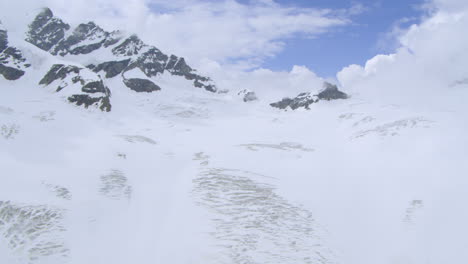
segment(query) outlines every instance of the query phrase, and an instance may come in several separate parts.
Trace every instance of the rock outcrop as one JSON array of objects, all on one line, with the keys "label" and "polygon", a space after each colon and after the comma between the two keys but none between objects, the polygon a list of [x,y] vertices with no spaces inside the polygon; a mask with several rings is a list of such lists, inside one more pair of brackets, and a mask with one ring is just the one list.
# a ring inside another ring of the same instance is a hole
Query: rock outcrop
[{"label": "rock outcrop", "polygon": [[349,98],[347,94],[338,90],[337,86],[326,82],[324,84],[324,89],[316,95],[312,95],[312,93],[302,93],[294,98],[284,98],[280,101],[270,104],[270,106],[281,109],[290,109],[295,110],[301,108],[310,109],[310,105],[318,102],[322,100],[331,101],[329,100],[345,99]]},{"label": "rock outcrop", "polygon": [[241,96],[243,101],[245,102],[249,102],[258,100],[258,98],[255,93],[256,92],[251,91],[247,89],[245,89],[238,92],[239,97],[240,96]]},{"label": "rock outcrop", "polygon": [[287,109],[288,107],[292,109],[293,110],[295,110],[302,107],[306,109],[310,109],[309,106],[314,103],[318,102],[319,100],[317,96],[311,95],[311,93],[301,93],[296,97],[292,99],[290,98],[284,98],[280,101],[275,103],[269,104],[273,107],[281,109]]},{"label": "rock outcrop", "polygon": [[[44,9],[34,20],[30,25],[26,41],[54,55],[58,56],[75,55],[73,56],[86,55],[92,55],[98,52],[111,54],[111,58],[107,55],[104,61],[99,61],[99,57],[92,57],[98,62],[85,66],[97,73],[104,72],[106,78],[113,78],[131,70],[138,69],[149,78],[155,77],[165,73],[182,77],[193,82],[194,87],[201,88],[211,92],[216,92],[217,88],[210,78],[200,75],[186,63],[185,59],[174,55],[168,56],[154,46],[146,45],[137,35],[131,35],[127,37],[119,31],[108,32],[92,22],[81,24],[73,29],[66,23],[54,16],[50,9]],[[138,83],[138,90],[143,81],[131,82],[122,77],[122,82],[128,87],[137,87],[133,84]],[[145,91],[155,91],[161,89],[155,83],[153,86],[146,82]]]},{"label": "rock outcrop", "polygon": [[108,37],[112,34],[105,31],[94,23],[90,21],[89,23],[83,24],[78,25],[73,31],[73,32],[69,37],[61,39],[57,44],[51,51],[52,55],[57,55],[64,56],[68,54],[77,55],[84,54],[88,54],[103,47],[106,43],[115,42],[116,40]]},{"label": "rock outcrop", "polygon": [[16,48],[9,46],[8,38],[8,34],[0,22],[0,73],[5,79],[13,81],[18,79],[22,77],[25,73],[25,69],[30,67],[20,50]]},{"label": "rock outcrop", "polygon": [[4,29],[0,21],[0,52],[3,52],[8,46],[8,38],[6,29]]},{"label": "rock outcrop", "polygon": [[66,31],[70,30],[70,26],[58,18],[55,17],[50,9],[46,8],[38,14],[34,20],[30,25],[26,40],[27,41],[45,51],[49,51],[57,44],[64,39]]},{"label": "rock outcrop", "polygon": [[124,80],[124,84],[129,88],[137,92],[146,92],[148,93],[160,90],[162,89],[151,81],[146,79],[132,78],[130,79],[126,79]]},{"label": "rock outcrop", "polygon": [[112,49],[112,53],[116,56],[119,56],[126,57],[138,55],[142,49],[146,46],[139,38],[138,36],[134,35],[133,35],[128,38],[124,40],[124,42],[118,45]]},{"label": "rock outcrop", "polygon": [[348,97],[349,96],[345,93],[338,90],[337,86],[327,82],[324,83],[325,89],[323,90],[317,95],[320,100],[328,100],[326,101],[341,99],[347,99]]},{"label": "rock outcrop", "polygon": [[97,73],[103,71],[105,72],[105,77],[108,78],[112,78],[124,72],[124,71],[128,66],[130,62],[130,59],[126,59],[128,60],[104,62],[96,66],[94,65],[88,65],[87,67]]},{"label": "rock outcrop", "polygon": [[99,76],[87,69],[72,65],[54,64],[41,81],[39,83],[41,86],[53,88],[54,92],[66,93],[68,96],[68,101],[77,105],[87,107],[94,105],[103,111],[109,112],[111,109],[110,96],[111,94],[109,89],[105,85],[103,81]]}]

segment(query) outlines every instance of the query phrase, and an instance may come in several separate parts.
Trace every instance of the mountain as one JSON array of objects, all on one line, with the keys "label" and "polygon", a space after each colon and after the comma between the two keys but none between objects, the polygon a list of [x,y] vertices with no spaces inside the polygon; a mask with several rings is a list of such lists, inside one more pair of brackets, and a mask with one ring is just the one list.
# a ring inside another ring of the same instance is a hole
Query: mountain
[{"label": "mountain", "polygon": [[[184,58],[173,55],[167,55],[155,47],[144,43],[137,35],[127,34],[120,31],[107,32],[93,22],[83,23],[73,28],[61,19],[55,16],[49,8],[44,8],[34,19],[29,26],[25,41],[48,53],[41,61],[48,60],[50,65],[31,65],[35,68],[50,68],[41,79],[32,81],[66,97],[68,101],[77,105],[87,107],[94,106],[105,112],[112,111],[112,92],[122,86],[139,93],[150,93],[173,88],[161,84],[160,79],[164,76],[172,76],[189,81],[193,87],[198,88],[214,93],[218,92],[218,88],[210,78],[201,75],[194,69],[187,64]],[[8,46],[8,35],[6,29],[0,28],[0,73],[8,80],[17,80],[25,75],[28,79],[28,69],[32,63],[27,62],[20,49]],[[239,94],[244,102],[255,101],[257,97],[254,92],[240,88]],[[326,90],[332,94],[325,100],[344,99],[348,96],[343,93],[336,97],[339,92],[335,86],[336,91]],[[272,106],[284,109],[288,107],[287,98],[280,103],[273,103]],[[290,109],[296,109],[294,102]],[[303,105],[309,105],[312,101]]]},{"label": "mountain", "polygon": [[[190,67],[183,58],[165,54],[155,47],[145,44],[137,35],[128,35],[119,31],[107,32],[92,22],[79,24],[75,29],[53,14],[50,9],[45,8],[33,20],[26,35],[26,41],[61,61],[50,66],[49,70],[42,79],[37,81],[40,86],[52,87],[58,94],[67,89],[69,102],[88,107],[94,104],[103,111],[111,111],[112,105],[112,92],[115,88],[107,84],[109,79],[119,79],[121,84],[134,91],[151,93],[164,89],[171,89],[171,87],[162,87],[157,82],[157,77],[167,74],[188,80],[194,87],[203,89],[209,92],[216,92],[217,88],[211,79],[198,74],[196,70]],[[17,80],[27,73],[27,69],[31,66],[22,56],[20,50],[8,46],[8,33],[3,27],[0,31],[0,64],[0,72],[7,80]],[[114,82],[114,87],[120,82]]]},{"label": "mountain", "polygon": [[[436,263],[467,264],[466,242],[468,235],[466,206],[468,182],[468,124],[466,120],[468,83],[456,75],[457,85],[438,81],[439,89],[409,90],[417,83],[408,75],[400,76],[393,68],[361,73],[366,78],[390,71],[390,76],[357,85],[355,89],[325,83],[303,67],[296,67],[291,73],[260,70],[253,72],[210,72],[217,86],[190,67],[179,57],[167,55],[133,35],[118,31],[107,32],[92,22],[72,27],[46,9],[32,21],[18,27],[31,26],[24,34],[8,23],[0,31],[0,264],[127,264],[131,263],[276,264],[294,263],[317,264],[419,264]],[[389,93],[383,90],[393,88],[395,79],[409,84]],[[0,9],[1,16],[10,10]]]}]

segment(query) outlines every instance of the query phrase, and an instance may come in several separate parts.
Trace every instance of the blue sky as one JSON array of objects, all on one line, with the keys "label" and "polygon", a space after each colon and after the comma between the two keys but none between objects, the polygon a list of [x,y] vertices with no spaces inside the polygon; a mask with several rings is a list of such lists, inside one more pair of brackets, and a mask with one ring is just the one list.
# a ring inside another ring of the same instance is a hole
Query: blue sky
[{"label": "blue sky", "polygon": [[284,40],[286,45],[283,51],[273,58],[267,59],[263,67],[275,70],[290,70],[293,65],[305,65],[322,77],[329,77],[333,76],[344,67],[351,64],[358,64],[362,65],[369,59],[378,54],[392,52],[395,48],[395,42],[386,36],[398,22],[405,18],[409,20],[404,23],[399,23],[402,28],[418,22],[423,13],[419,7],[424,0],[363,0],[359,1],[341,0],[276,0],[277,4],[290,5],[308,8],[329,8],[333,9],[348,8],[354,4],[359,3],[368,9],[359,15],[351,17],[351,24],[320,36],[314,39],[309,39],[300,37]]},{"label": "blue sky", "polygon": [[[344,67],[354,64],[364,65],[366,61],[379,54],[393,53],[398,46],[396,35],[390,33],[396,28],[406,29],[410,25],[419,23],[426,11],[421,6],[429,0],[227,0],[223,1],[217,0],[151,0],[151,9],[157,14],[167,13],[171,15],[154,19],[150,34],[141,34],[145,36],[155,36],[150,41],[162,49],[188,57],[193,61],[200,61],[204,57],[224,64],[240,65],[249,71],[260,67],[278,71],[290,71],[294,65],[305,66],[321,77],[333,77]],[[332,10],[330,14],[311,12],[311,8]],[[350,14],[349,9],[361,5],[361,12]],[[315,19],[327,19],[323,27]],[[273,1],[278,5],[270,5]],[[192,8],[187,8],[189,2]],[[138,32],[138,28],[133,29]]]}]

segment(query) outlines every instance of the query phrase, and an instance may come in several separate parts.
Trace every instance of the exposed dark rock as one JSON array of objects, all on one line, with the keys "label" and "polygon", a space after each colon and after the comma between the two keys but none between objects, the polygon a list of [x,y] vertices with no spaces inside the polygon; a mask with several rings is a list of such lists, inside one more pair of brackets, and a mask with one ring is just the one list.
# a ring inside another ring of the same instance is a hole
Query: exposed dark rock
[{"label": "exposed dark rock", "polygon": [[32,44],[46,51],[48,51],[54,46],[60,42],[64,37],[66,31],[70,29],[70,26],[59,19],[55,17],[50,9],[46,8],[40,13],[36,17],[33,22],[29,25],[29,29],[26,40]]},{"label": "exposed dark rock", "polygon": [[178,61],[178,57],[174,55],[171,55],[165,67],[168,71],[171,71],[175,66]]},{"label": "exposed dark rock", "polygon": [[246,102],[254,101],[258,100],[257,96],[256,96],[255,92],[244,89],[237,94],[240,96],[242,96],[243,101]]},{"label": "exposed dark rock", "polygon": [[194,82],[194,86],[198,88],[202,88],[210,92],[214,92],[213,93],[217,91],[217,87],[213,84],[205,84],[200,81],[211,82],[211,79],[204,77],[198,76],[197,74],[197,78]]},{"label": "exposed dark rock", "polygon": [[345,93],[338,90],[337,86],[327,82],[325,82],[324,85],[325,89],[322,91],[317,95],[320,100],[327,100],[346,99],[348,98],[348,95]]},{"label": "exposed dark rock", "polygon": [[[26,40],[36,46],[56,56],[95,54],[97,50],[106,49],[114,55],[116,59],[107,59],[110,61],[101,61],[96,56],[96,63],[87,66],[87,69],[75,66],[58,64],[53,66],[39,83],[47,86],[53,84],[58,86],[54,89],[58,92],[64,89],[76,89],[77,95],[68,99],[78,104],[88,106],[96,103],[102,105],[104,101],[95,98],[100,98],[98,93],[105,94],[104,98],[109,102],[110,92],[99,75],[89,78],[88,74],[84,75],[82,71],[90,69],[96,73],[106,72],[104,78],[112,78],[121,74],[124,80],[124,84],[134,91],[141,92],[151,92],[160,90],[159,86],[147,79],[125,79],[125,72],[136,69],[140,70],[149,78],[166,73],[182,77],[193,82],[193,86],[212,92],[216,92],[217,88],[210,78],[200,75],[186,63],[185,59],[174,55],[170,57],[155,47],[147,45],[136,35],[125,38],[120,31],[107,32],[92,22],[79,25],[70,32],[70,26],[55,16],[50,9],[46,8],[41,11],[30,25]],[[20,61],[20,54],[13,54],[8,55],[13,59],[8,61],[8,65],[3,63],[4,68],[10,73],[16,68],[20,71],[28,66],[24,61]],[[7,39],[0,26],[0,50],[7,50]],[[14,61],[13,66],[10,61]]]},{"label": "exposed dark rock", "polygon": [[152,47],[146,52],[141,55],[128,69],[132,69],[138,67],[146,76],[151,77],[158,75],[163,73],[165,69],[165,65],[168,58],[168,56],[162,53],[159,49]]},{"label": "exposed dark rock", "polygon": [[337,86],[329,83],[325,81],[324,86],[326,88],[317,95],[311,95],[311,93],[302,93],[293,99],[289,98],[285,98],[278,102],[270,104],[273,107],[281,109],[286,109],[289,107],[293,110],[303,107],[308,110],[311,104],[319,102],[321,100],[326,100],[347,99],[348,97],[346,94],[338,90]]},{"label": "exposed dark rock", "polygon": [[315,96],[314,96],[309,93],[301,93],[296,97],[292,99],[290,98],[284,98],[280,101],[275,103],[269,104],[273,107],[281,109],[286,109],[289,107],[293,110],[303,107],[306,109],[309,109],[309,106],[314,103],[318,102],[320,100]]},{"label": "exposed dark rock", "polygon": [[65,39],[65,34],[70,28],[70,26],[54,16],[50,9],[44,9],[35,19],[30,26],[27,41],[54,55],[64,56],[68,54],[76,55],[89,54],[102,48],[112,48],[112,52],[115,56],[132,57],[131,59],[123,61],[105,62],[87,66],[95,72],[106,71],[106,78],[112,78],[124,72],[137,68],[141,70],[146,76],[153,77],[162,74],[166,70],[173,75],[181,76],[188,80],[193,81],[193,85],[198,88],[202,88],[211,92],[216,92],[217,88],[209,78],[198,75],[195,70],[190,67],[183,58],[172,55],[170,58],[158,49],[154,47],[146,45],[138,36],[134,35],[127,38],[122,42],[118,44],[122,38],[122,33],[118,31],[108,33],[92,22],[81,24],[73,30],[72,34]]},{"label": "exposed dark rock", "polygon": [[[106,41],[109,34],[92,22],[85,24],[80,24],[73,32],[73,34],[66,39],[61,40],[50,52],[54,55],[59,55],[64,56],[67,54],[77,55],[82,54],[88,54],[102,47]],[[92,44],[78,45],[82,42],[90,43]]]},{"label": "exposed dark rock", "polygon": [[[89,73],[93,74],[89,70],[75,66],[69,65],[57,64],[52,66],[49,71],[40,82],[41,85],[48,86],[56,81],[60,81],[57,85],[56,92],[59,92],[65,88],[70,89],[75,89],[72,93],[76,93],[68,98],[69,101],[78,105],[88,107],[91,105],[96,105],[103,111],[111,111],[110,96],[110,90],[105,85],[102,79],[97,74],[93,79],[89,79]],[[83,71],[88,71],[87,78],[84,78],[79,74]],[[102,97],[98,94],[102,94]]]},{"label": "exposed dark rock", "polygon": [[110,112],[111,110],[111,106],[110,102],[109,97],[91,97],[90,95],[84,94],[79,94],[77,95],[73,95],[69,97],[68,96],[68,101],[72,103],[74,103],[79,106],[83,106],[87,108],[92,105],[100,106],[99,107],[99,109],[106,112]]},{"label": "exposed dark rock", "polygon": [[81,70],[79,67],[70,65],[66,66],[62,64],[56,64],[52,66],[52,67],[49,71],[42,79],[39,83],[39,84],[44,85],[48,85],[55,81],[59,79],[63,80],[64,79],[71,73],[79,74],[80,70]]},{"label": "exposed dark rock", "polygon": [[126,59],[128,60],[105,62],[100,64],[96,66],[92,65],[87,67],[93,70],[93,71],[97,73],[98,72],[103,71],[106,73],[105,77],[108,78],[112,78],[123,72],[128,66],[130,62],[130,59]]},{"label": "exposed dark rock", "polygon": [[140,51],[145,45],[136,35],[132,35],[123,42],[123,43],[112,49],[113,54],[119,56],[131,56],[138,55]]},{"label": "exposed dark rock", "polygon": [[98,42],[100,43],[96,43],[83,46],[77,47],[70,51],[70,54],[75,55],[84,54],[88,54],[95,50],[100,49],[103,44],[103,42]]},{"label": "exposed dark rock", "polygon": [[244,102],[248,102],[258,100],[258,99],[255,93],[253,92],[249,92],[246,94],[245,95],[243,99]]},{"label": "exposed dark rock", "polygon": [[270,106],[281,109],[285,109],[290,106],[290,105],[293,101],[293,99],[289,98],[283,98],[282,100],[275,103],[271,103]]},{"label": "exposed dark rock", "polygon": [[7,47],[0,55],[0,63],[6,64],[5,63],[9,62],[19,67],[22,65],[26,67],[30,67],[23,63],[27,62],[26,61],[21,52],[17,49],[13,47]]},{"label": "exposed dark rock", "polygon": [[8,36],[7,31],[0,28],[0,73],[5,79],[10,80],[16,80],[22,77],[25,73],[24,68],[30,67],[30,64],[27,64],[25,59],[22,54],[19,50],[13,47],[8,47]]},{"label": "exposed dark rock", "polygon": [[4,51],[7,47],[8,46],[8,42],[7,31],[2,29],[1,26],[1,21],[0,23],[0,52]]},{"label": "exposed dark rock", "polygon": [[80,76],[76,76],[72,78],[72,82],[75,83],[81,82],[80,83],[81,85],[85,85],[85,80]]},{"label": "exposed dark rock", "polygon": [[174,55],[171,55],[170,59],[165,69],[175,75],[184,76],[189,76],[190,79],[195,79],[194,76],[191,76],[193,69],[189,66],[186,63],[184,58],[178,58]]},{"label": "exposed dark rock", "polygon": [[181,76],[185,77],[188,80],[194,80],[194,86],[198,88],[202,88],[208,91],[213,92],[217,92],[217,87],[211,83],[211,79],[209,78],[198,75],[195,70],[188,66],[184,58],[179,58],[175,55],[171,55],[166,65],[165,69],[174,75]]},{"label": "exposed dark rock", "polygon": [[100,81],[96,81],[90,82],[86,84],[82,87],[82,91],[86,93],[97,93],[99,92],[107,94],[109,93],[109,91],[105,86],[102,80]]},{"label": "exposed dark rock", "polygon": [[24,71],[14,68],[2,65],[1,63],[0,65],[0,74],[3,75],[4,78],[8,80],[16,80],[22,77],[25,73]]},{"label": "exposed dark rock", "polygon": [[151,81],[146,79],[131,78],[133,79],[124,79],[124,84],[129,88],[137,92],[147,92],[149,93],[155,91],[161,90],[162,89]]},{"label": "exposed dark rock", "polygon": [[104,47],[106,48],[110,46],[112,46],[116,44],[120,41],[122,37],[121,36],[121,32],[119,31],[112,31],[108,36],[105,42],[104,43]]}]

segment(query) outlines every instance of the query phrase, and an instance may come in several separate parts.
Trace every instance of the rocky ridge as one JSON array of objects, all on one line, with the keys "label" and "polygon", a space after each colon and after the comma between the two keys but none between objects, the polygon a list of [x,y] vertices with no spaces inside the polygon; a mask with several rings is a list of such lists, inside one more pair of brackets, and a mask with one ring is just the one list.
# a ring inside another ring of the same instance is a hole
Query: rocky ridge
[{"label": "rocky ridge", "polygon": [[[117,79],[121,82],[122,86],[139,93],[150,93],[169,88],[159,84],[156,77],[166,74],[185,79],[191,82],[194,87],[203,89],[209,92],[216,92],[221,93],[210,78],[198,74],[196,70],[189,66],[184,58],[166,54],[154,46],[145,44],[137,35],[127,35],[120,31],[108,32],[93,22],[83,23],[74,28],[53,14],[49,8],[45,8],[37,15],[29,26],[25,41],[57,58],[61,62],[47,65],[48,71],[38,84],[56,93],[65,94],[68,101],[79,106],[88,107],[92,106],[106,112],[111,111],[111,92],[114,87],[107,85],[109,79]],[[27,70],[30,66],[19,49],[8,46],[8,36],[7,32],[0,23],[0,74],[7,80],[16,80],[27,74]],[[318,94],[302,93],[294,98],[284,98],[280,101],[269,104],[274,108],[295,110],[299,108],[309,109],[311,104],[324,100],[346,99],[348,96],[331,83],[324,83],[325,89]],[[255,101],[259,99],[253,90],[243,89],[238,94],[244,102]]]},{"label": "rocky ridge", "polygon": [[54,55],[63,57],[69,55],[86,55],[103,49],[110,52],[113,55],[111,60],[99,62],[98,64],[90,64],[85,66],[97,73],[101,72],[105,73],[105,78],[111,78],[137,68],[139,69],[149,78],[162,74],[166,71],[174,75],[181,76],[188,80],[193,81],[194,86],[212,92],[216,92],[217,88],[212,82],[210,78],[206,77],[200,75],[186,63],[184,58],[180,58],[174,55],[168,56],[154,46],[147,45],[136,35],[125,36],[125,34],[119,31],[107,32],[93,22],[82,24],[73,29],[59,18],[55,17],[50,9],[46,8],[40,13],[30,25],[26,40],[32,44]]},{"label": "rocky ridge", "polygon": [[[107,32],[93,22],[83,23],[73,28],[61,19],[55,16],[49,8],[45,8],[37,15],[29,26],[25,41],[68,63],[53,64],[38,84],[50,89],[58,93],[67,93],[68,101],[84,107],[95,106],[104,111],[111,111],[111,93],[112,87],[106,85],[106,79],[119,78],[124,86],[136,92],[153,92],[168,88],[156,84],[154,77],[165,74],[181,77],[192,82],[193,86],[211,92],[217,92],[217,88],[210,78],[198,74],[196,70],[189,66],[184,59],[175,55],[167,55],[155,47],[145,44],[137,35],[127,35],[120,31]],[[27,73],[25,69],[32,65],[27,63],[20,50],[9,46],[7,31],[0,25],[0,73],[6,80],[17,80]],[[139,71],[138,78],[127,76],[130,71]],[[91,59],[94,63],[82,63]]]},{"label": "rocky ridge", "polygon": [[25,73],[25,69],[30,67],[31,65],[27,63],[21,51],[14,47],[9,46],[7,30],[3,26],[0,21],[0,74],[6,79],[11,81],[16,80],[22,77]]},{"label": "rocky ridge", "polygon": [[39,84],[51,87],[55,89],[55,92],[59,92],[66,88],[69,89],[72,87],[73,94],[68,97],[68,101],[87,108],[92,105],[98,105],[102,111],[111,111],[110,97],[111,93],[108,87],[106,87],[102,79],[96,74],[85,68],[81,68],[77,66],[59,64],[55,64],[39,83]]},{"label": "rocky ridge", "polygon": [[329,100],[346,99],[350,96],[345,93],[338,90],[337,86],[327,82],[324,83],[324,88],[322,91],[315,95],[309,92],[300,94],[294,98],[284,98],[277,102],[269,104],[271,106],[277,108],[286,110],[287,109],[295,110],[300,108],[304,108],[309,110],[311,104],[317,103],[322,100],[331,101]]}]

